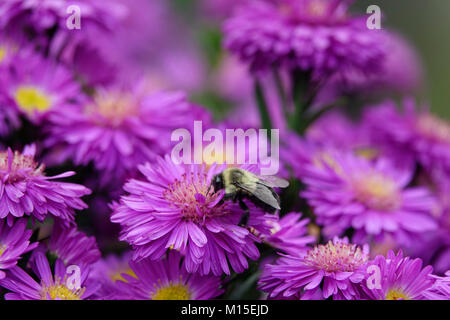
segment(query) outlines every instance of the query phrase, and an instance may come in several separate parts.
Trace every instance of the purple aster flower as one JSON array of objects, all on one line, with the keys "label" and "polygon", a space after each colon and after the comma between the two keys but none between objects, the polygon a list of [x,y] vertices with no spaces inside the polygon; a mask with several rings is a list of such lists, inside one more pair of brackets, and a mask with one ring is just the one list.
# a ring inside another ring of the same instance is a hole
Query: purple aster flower
[{"label": "purple aster flower", "polygon": [[118,88],[112,88],[98,91],[92,100],[85,103],[82,112],[77,111],[55,114],[51,118],[48,128],[49,134],[46,145],[50,147],[59,147],[57,154],[60,160],[71,159],[76,165],[86,165],[92,162],[97,170],[101,173],[101,184],[109,183],[114,180],[121,180],[124,176],[134,174],[138,164],[154,160],[156,156],[171,152],[171,132],[178,128],[192,128],[194,120],[206,119],[207,113],[187,101],[185,94],[178,92],[170,92],[162,91],[147,93],[140,84],[132,89]]},{"label": "purple aster flower", "polygon": [[[134,248],[134,261],[149,257],[154,260],[162,257],[169,248],[177,250],[185,256],[185,263],[187,271],[207,274],[211,272],[215,275],[230,274],[229,264],[238,273],[243,272],[248,266],[247,257],[254,260],[260,256],[254,242],[259,240],[245,228],[237,226],[243,213],[238,204],[227,201],[222,204],[223,192],[208,192],[213,175],[223,170],[225,165],[218,167],[214,165],[207,171],[203,165],[175,165],[167,155],[165,159],[159,158],[154,165],[149,164],[141,165],[139,169],[146,180],[131,180],[123,187],[128,194],[122,197],[120,203],[113,206],[114,211],[110,221],[121,224],[122,229],[120,240],[129,242]],[[251,215],[247,226],[262,234],[270,233],[270,226],[266,221],[272,219],[274,215],[266,214],[248,203]]]},{"label": "purple aster flower", "polygon": [[445,121],[435,116],[428,111],[423,109],[419,110],[415,106],[413,100],[409,99],[404,102],[403,114],[398,111],[394,102],[388,101],[372,108],[368,109],[365,114],[365,118],[373,133],[373,139],[390,147],[412,155],[424,167],[429,170],[439,169],[450,176],[450,125]]},{"label": "purple aster flower", "polygon": [[30,51],[21,51],[21,53],[16,55],[7,69],[1,76],[0,82],[2,84],[0,92],[4,97],[4,102],[7,107],[26,116],[32,122],[36,124],[41,124],[51,113],[64,113],[66,109],[76,107],[74,103],[83,99],[83,95],[80,87],[71,74],[66,68],[52,61],[46,60],[39,55]]},{"label": "purple aster flower", "polygon": [[72,227],[68,228],[56,222],[53,227],[51,235],[47,243],[45,244],[41,243],[38,249],[34,250],[32,258],[39,252],[49,252],[51,256],[55,257],[63,261],[66,266],[74,264],[79,265],[89,265],[94,263],[100,259],[101,255],[97,245],[95,237],[88,237],[83,232],[77,231],[76,227]]},{"label": "purple aster flower", "polygon": [[[400,250],[396,255],[393,251],[389,251],[386,257],[379,255],[367,265],[367,272],[365,281],[362,282],[362,289],[366,294],[368,299],[379,300],[415,300],[420,298],[422,294],[432,287],[435,281],[431,274],[433,269],[430,265],[422,269],[422,259],[412,259],[409,257],[403,257],[403,254]],[[378,270],[377,272],[369,272],[370,269]],[[377,276],[379,270],[379,280],[373,277]]]},{"label": "purple aster flower", "polygon": [[368,246],[364,246],[363,249],[353,244],[349,244],[346,238],[342,240],[336,238],[324,245],[318,245],[311,249],[303,256],[297,256],[283,255],[274,265],[270,264],[266,266],[259,282],[261,289],[270,293],[268,297],[274,297],[279,296],[286,297],[290,297],[294,295],[300,295],[301,299],[310,299],[317,296],[318,291],[322,290],[322,297],[326,299],[330,297],[341,300],[343,299],[350,300],[360,298],[359,283],[364,279],[365,273],[365,266],[368,260]]},{"label": "purple aster flower", "polygon": [[385,56],[381,63],[380,72],[368,74],[361,73],[359,70],[348,69],[331,77],[319,94],[316,100],[318,104],[330,103],[344,94],[369,96],[374,97],[384,94],[400,93],[401,94],[411,94],[421,89],[423,82],[423,67],[417,54],[411,45],[402,37],[395,33],[385,32],[381,34],[385,51]]},{"label": "purple aster flower", "polygon": [[[397,165],[401,167],[414,166],[414,161],[412,157],[387,146],[383,143],[378,143],[371,138],[373,134],[370,127],[364,122],[360,122],[352,121],[344,112],[334,111],[326,114],[322,116],[307,129],[306,133],[306,137],[303,142],[299,139],[293,139],[292,143],[289,138],[287,145],[287,152],[296,148],[291,146],[291,144],[304,143],[311,152],[323,155],[329,149],[333,149],[352,152],[356,155],[371,160],[375,160],[381,157],[388,158]],[[295,159],[295,150],[293,155],[291,161]],[[297,153],[303,151],[300,148]],[[307,157],[311,157],[310,153]]]},{"label": "purple aster flower", "polygon": [[[226,101],[230,103],[233,107],[232,111],[227,116],[227,121],[239,127],[245,128],[250,127],[256,128],[260,127],[260,117],[257,106],[255,105],[253,93],[253,80],[251,76],[248,72],[246,66],[234,56],[229,54],[224,54],[212,76],[211,83],[212,89],[220,95]],[[268,102],[270,108],[273,105]]]},{"label": "purple aster flower", "polygon": [[308,232],[307,224],[309,223],[310,219],[301,219],[302,214],[293,212],[287,214],[277,221],[271,222],[273,226],[271,230],[272,234],[264,238],[264,242],[279,250],[292,255],[301,255],[306,252],[308,244],[315,242],[315,237],[307,234]]},{"label": "purple aster flower", "polygon": [[224,23],[225,46],[248,64],[253,72],[265,70],[272,66],[279,66],[291,69],[297,68],[306,71],[310,71],[319,76],[325,75],[350,68],[363,72],[377,71],[384,55],[383,41],[378,36],[379,30],[369,30],[364,19],[352,17],[347,13],[351,1],[333,0],[260,0],[247,2],[236,10],[234,15]]},{"label": "purple aster flower", "polygon": [[409,243],[417,236],[424,232],[436,229],[437,225],[430,213],[435,204],[435,200],[430,191],[424,187],[408,187],[411,181],[413,173],[410,167],[402,168],[395,166],[385,158],[380,158],[375,161],[370,161],[350,153],[343,153],[336,152],[325,154],[303,169],[306,173],[302,180],[306,186],[306,190],[301,194],[314,209],[318,224],[323,225],[325,235],[329,237],[342,234],[342,232],[351,227],[356,230],[353,241],[359,243],[364,242],[366,237],[372,237],[378,242],[382,241],[384,235],[393,235],[399,243],[404,244]]},{"label": "purple aster flower", "polygon": [[40,282],[36,282],[32,277],[19,267],[15,267],[8,271],[6,278],[0,280],[0,285],[12,292],[11,293],[5,293],[5,300],[84,300],[89,298],[100,287],[97,283],[86,281],[89,270],[84,267],[79,267],[79,279],[72,279],[77,271],[65,267],[64,263],[59,259],[56,260],[53,274],[47,259],[43,253],[36,253],[36,262],[32,269],[34,273],[38,278]]},{"label": "purple aster flower", "polygon": [[110,30],[121,11],[121,8],[112,4],[105,6],[97,1],[87,0],[6,0],[0,4],[0,26],[2,30],[10,35],[19,37],[24,34],[36,41],[41,41],[41,43],[46,43],[46,38],[54,29],[56,34],[63,33],[67,36],[80,36],[82,32],[75,33],[66,26],[67,20],[69,16],[68,11],[69,6],[74,5],[79,6],[81,17],[81,28],[92,27],[96,27]]},{"label": "purple aster flower", "polygon": [[304,167],[314,162],[316,157],[318,157],[323,153],[319,153],[320,149],[313,144],[296,134],[292,132],[287,132],[282,142],[280,150],[280,159],[287,167],[291,168],[294,176],[299,179],[304,172]]},{"label": "purple aster flower", "polygon": [[406,164],[412,163],[411,159],[389,148],[386,148],[382,145],[374,143],[370,138],[369,128],[363,123],[359,123],[351,120],[348,116],[341,112],[336,111],[328,113],[322,116],[307,129],[306,134],[306,138],[302,141],[298,142],[308,145],[309,153],[315,153],[306,157],[313,158],[320,154],[322,155],[327,153],[329,149],[334,149],[340,151],[346,151],[351,152],[358,156],[371,160],[375,160],[381,157],[388,158],[402,166],[406,166]]},{"label": "purple aster flower", "polygon": [[127,282],[122,275],[126,274],[133,277],[137,277],[129,264],[132,257],[131,252],[127,252],[119,256],[113,255],[111,254],[93,264],[89,276],[91,280],[101,284],[100,289],[95,293],[95,297],[99,299],[117,299],[121,297],[126,298],[123,292],[118,289],[117,282],[120,281]]},{"label": "purple aster flower", "polygon": [[81,185],[54,181],[55,179],[69,177],[75,174],[74,172],[66,172],[55,176],[49,177],[45,176],[44,169],[44,165],[39,165],[34,160],[35,148],[34,145],[30,147],[26,147],[22,153],[14,152],[10,149],[7,151],[0,152],[0,219],[7,218],[8,224],[11,225],[14,219],[26,216],[30,216],[42,222],[46,216],[50,215],[58,219],[65,224],[74,223],[74,218],[75,210],[80,210],[88,207],[79,197],[89,194],[90,190]]},{"label": "purple aster flower", "polygon": [[205,300],[212,299],[222,294],[221,283],[220,277],[210,275],[208,276],[202,276],[197,273],[192,274],[187,272],[180,254],[172,251],[167,258],[157,261],[152,260],[148,258],[138,262],[131,261],[130,266],[136,277],[125,274],[121,275],[127,282],[118,281],[119,290],[127,294],[123,299],[142,300]]},{"label": "purple aster flower", "polygon": [[339,149],[349,150],[356,149],[360,146],[365,145],[365,140],[366,140],[360,127],[357,123],[352,122],[348,117],[341,112],[336,111],[334,112],[330,112],[324,115],[311,125],[306,132],[306,139],[307,141],[320,146],[330,146]]},{"label": "purple aster flower", "polygon": [[0,279],[4,278],[5,274],[4,270],[10,269],[16,265],[22,254],[32,250],[39,244],[37,243],[30,244],[29,240],[32,234],[32,230],[26,230],[26,226],[27,222],[26,219],[20,219],[12,227],[7,226],[4,220],[0,220]]}]

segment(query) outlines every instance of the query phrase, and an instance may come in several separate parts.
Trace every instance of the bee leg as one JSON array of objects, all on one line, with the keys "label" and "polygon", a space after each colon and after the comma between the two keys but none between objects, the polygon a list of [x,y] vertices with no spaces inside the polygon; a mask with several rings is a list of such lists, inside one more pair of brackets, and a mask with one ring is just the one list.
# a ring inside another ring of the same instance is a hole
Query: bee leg
[{"label": "bee leg", "polygon": [[238,225],[242,227],[246,227],[249,219],[250,212],[248,207],[242,199],[243,198],[239,198],[239,205],[241,209],[245,211],[240,220]]}]

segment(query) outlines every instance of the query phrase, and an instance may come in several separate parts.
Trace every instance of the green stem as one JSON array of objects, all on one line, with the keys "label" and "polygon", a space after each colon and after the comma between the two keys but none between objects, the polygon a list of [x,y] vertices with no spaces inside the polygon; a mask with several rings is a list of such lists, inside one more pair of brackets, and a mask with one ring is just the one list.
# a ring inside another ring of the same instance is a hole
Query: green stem
[{"label": "green stem", "polygon": [[273,72],[275,83],[283,110],[283,114],[286,121],[289,119],[288,108],[288,103],[286,93],[284,87],[283,82],[277,69],[274,69]]},{"label": "green stem", "polygon": [[236,290],[232,292],[228,298],[230,300],[241,300],[245,297],[245,293],[249,291],[252,287],[256,286],[256,284],[260,276],[261,272],[262,271],[256,271],[256,272],[252,274],[242,283],[240,285]]},{"label": "green stem", "polygon": [[329,111],[345,104],[345,99],[339,99],[333,103],[320,109],[319,111],[315,113],[304,122],[302,128],[300,128],[303,134],[305,132],[307,128],[323,115]]},{"label": "green stem", "polygon": [[258,80],[255,80],[255,84],[254,88],[255,92],[255,96],[259,110],[262,126],[263,129],[267,129],[269,137],[270,137],[270,130],[272,126],[269,113],[268,110],[266,101],[263,90],[261,84]]},{"label": "green stem", "polygon": [[289,120],[289,124],[291,129],[296,131],[300,134],[299,128],[303,126],[302,123],[304,120],[305,98],[310,78],[310,73],[306,73],[299,70],[292,71],[292,97],[293,103],[295,108],[293,116]]}]

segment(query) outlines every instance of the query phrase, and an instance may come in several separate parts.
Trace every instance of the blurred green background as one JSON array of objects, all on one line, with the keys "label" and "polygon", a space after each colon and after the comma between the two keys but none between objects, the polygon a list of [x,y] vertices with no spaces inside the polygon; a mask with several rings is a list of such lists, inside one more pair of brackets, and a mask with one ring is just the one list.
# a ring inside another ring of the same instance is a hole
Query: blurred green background
[{"label": "blurred green background", "polygon": [[450,0],[385,0],[381,1],[367,0],[357,0],[354,7],[364,12],[369,5],[379,5],[384,16],[383,28],[391,28],[398,31],[410,41],[416,48],[422,59],[425,71],[426,79],[425,97],[430,101],[433,112],[450,120]]}]

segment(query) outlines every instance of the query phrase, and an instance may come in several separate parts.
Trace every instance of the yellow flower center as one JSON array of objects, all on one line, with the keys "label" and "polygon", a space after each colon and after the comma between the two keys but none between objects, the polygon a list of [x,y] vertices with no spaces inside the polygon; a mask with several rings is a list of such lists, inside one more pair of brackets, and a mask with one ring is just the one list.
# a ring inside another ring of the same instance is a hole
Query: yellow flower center
[{"label": "yellow flower center", "polygon": [[15,100],[18,106],[23,110],[28,113],[32,113],[35,111],[43,112],[48,110],[51,106],[51,99],[44,93],[39,89],[34,87],[28,86],[21,86],[16,90],[15,95]]},{"label": "yellow flower center", "polygon": [[410,300],[410,298],[404,293],[401,290],[397,289],[390,289],[386,295],[385,298],[385,300]]},{"label": "yellow flower center", "polygon": [[158,288],[156,292],[151,295],[151,299],[154,300],[188,300],[191,298],[191,294],[187,286],[187,285],[180,283],[175,283],[169,282],[169,284],[165,286],[160,286],[162,287]]},{"label": "yellow flower center", "polygon": [[377,149],[369,147],[359,147],[354,150],[354,153],[358,156],[366,159],[369,160],[375,159],[380,153]]},{"label": "yellow flower center", "polygon": [[400,197],[397,186],[394,180],[388,177],[378,173],[370,173],[372,174],[360,175],[354,180],[354,187],[357,199],[367,205],[368,207],[379,210],[388,211],[395,210],[400,204]]},{"label": "yellow flower center", "polygon": [[110,274],[110,277],[113,282],[119,281],[128,282],[123,278],[122,274],[127,274],[133,277],[137,278],[136,274],[134,272],[130,267],[129,269],[123,270],[117,271],[119,272],[114,272]]},{"label": "yellow flower center", "polygon": [[308,233],[308,234],[313,236],[318,240],[320,238],[320,234],[321,232],[320,227],[315,224],[311,223],[307,225]]},{"label": "yellow flower center", "polygon": [[0,63],[1,63],[6,55],[6,49],[2,47],[0,47]]},{"label": "yellow flower center", "polygon": [[54,283],[47,287],[43,286],[41,293],[41,300],[80,300],[85,291],[85,288],[79,288],[69,289],[66,284],[66,276],[61,283],[60,278],[56,278]]}]

